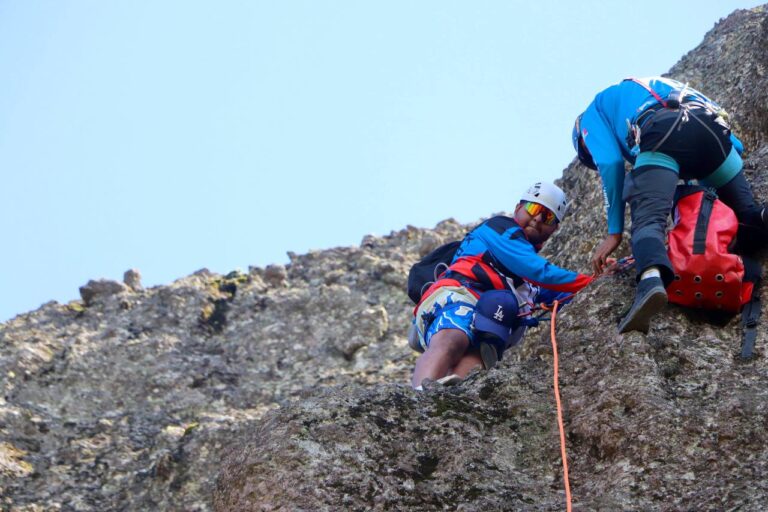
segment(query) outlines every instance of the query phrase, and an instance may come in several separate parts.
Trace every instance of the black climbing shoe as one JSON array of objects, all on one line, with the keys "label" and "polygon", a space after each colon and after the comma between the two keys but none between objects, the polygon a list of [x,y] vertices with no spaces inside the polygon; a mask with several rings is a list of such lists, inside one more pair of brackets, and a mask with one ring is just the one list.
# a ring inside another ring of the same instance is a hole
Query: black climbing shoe
[{"label": "black climbing shoe", "polygon": [[485,369],[488,370],[492,368],[497,364],[498,360],[498,354],[495,346],[487,342],[480,342],[480,353],[483,364]]},{"label": "black climbing shoe", "polygon": [[667,294],[660,277],[650,277],[642,280],[638,284],[634,301],[627,315],[623,318],[618,327],[619,333],[625,333],[631,331],[639,331],[645,333],[649,331],[651,318],[657,313],[662,310],[667,303]]}]

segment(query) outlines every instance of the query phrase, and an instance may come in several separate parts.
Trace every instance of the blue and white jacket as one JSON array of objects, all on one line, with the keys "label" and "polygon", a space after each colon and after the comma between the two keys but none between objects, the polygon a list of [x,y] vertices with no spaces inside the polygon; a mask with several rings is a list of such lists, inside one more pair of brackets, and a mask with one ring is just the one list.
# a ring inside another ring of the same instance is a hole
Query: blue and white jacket
[{"label": "blue and white jacket", "polygon": [[496,216],[484,222],[465,236],[450,266],[441,278],[425,293],[425,297],[440,286],[459,284],[470,290],[476,296],[491,289],[504,289],[513,291],[517,296],[521,306],[544,302],[548,303],[570,296],[591,282],[592,277],[558,267],[539,255],[537,250],[527,239],[522,229],[512,217]]}]

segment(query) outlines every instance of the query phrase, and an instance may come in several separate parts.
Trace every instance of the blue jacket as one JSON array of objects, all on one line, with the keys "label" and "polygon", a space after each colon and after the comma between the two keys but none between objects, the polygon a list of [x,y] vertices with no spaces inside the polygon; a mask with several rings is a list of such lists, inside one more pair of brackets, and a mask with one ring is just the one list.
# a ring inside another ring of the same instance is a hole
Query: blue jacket
[{"label": "blue jacket", "polygon": [[502,216],[496,216],[486,221],[466,235],[444,277],[446,279],[454,279],[477,294],[493,289],[506,289],[515,291],[522,303],[543,302],[547,303],[564,298],[580,290],[592,280],[589,276],[560,268],[537,254],[537,250],[527,239],[522,229],[513,218]]},{"label": "blue jacket", "polygon": [[[630,79],[611,86],[597,94],[582,116],[580,126],[585,145],[591,154],[600,174],[603,187],[603,195],[607,217],[609,234],[619,234],[623,232],[625,204],[622,198],[625,172],[624,160],[634,164],[636,155],[630,150],[626,140],[629,130],[628,123],[633,123],[639,114],[647,108],[658,104],[657,100],[646,88]],[[683,89],[684,84],[668,78],[658,77],[637,79],[646,84],[662,98],[666,98],[671,91]],[[717,110],[721,108],[717,104],[689,86],[686,90],[686,97],[691,96]],[[730,139],[740,154],[744,145],[732,134]]]}]

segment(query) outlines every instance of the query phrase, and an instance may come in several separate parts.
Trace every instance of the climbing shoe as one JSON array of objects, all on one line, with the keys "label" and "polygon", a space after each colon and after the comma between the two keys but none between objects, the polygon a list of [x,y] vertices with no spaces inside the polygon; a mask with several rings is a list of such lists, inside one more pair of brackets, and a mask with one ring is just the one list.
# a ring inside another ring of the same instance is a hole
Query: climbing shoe
[{"label": "climbing shoe", "polygon": [[492,368],[497,364],[498,360],[498,354],[496,348],[493,344],[486,342],[480,342],[480,355],[485,369],[488,370]]},{"label": "climbing shoe", "polygon": [[444,387],[454,386],[464,381],[462,378],[456,374],[450,374],[439,379],[435,380],[428,378],[423,379],[421,384],[413,389],[416,391],[421,392],[427,390],[434,389],[441,386]]},{"label": "climbing shoe", "polygon": [[662,280],[658,277],[650,277],[641,280],[638,284],[634,301],[627,315],[623,318],[618,327],[619,333],[625,333],[631,331],[639,331],[645,333],[649,331],[651,318],[657,313],[662,310],[667,303],[667,295]]},{"label": "climbing shoe", "polygon": [[435,382],[444,386],[452,386],[460,383],[464,380],[456,374],[451,374],[436,380]]}]

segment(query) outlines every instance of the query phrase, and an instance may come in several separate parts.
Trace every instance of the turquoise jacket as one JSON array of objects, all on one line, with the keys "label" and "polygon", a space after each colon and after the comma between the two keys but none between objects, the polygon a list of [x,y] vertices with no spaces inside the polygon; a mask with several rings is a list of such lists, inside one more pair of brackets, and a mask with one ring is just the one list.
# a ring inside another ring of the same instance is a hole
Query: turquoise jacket
[{"label": "turquoise jacket", "polygon": [[[629,130],[629,124],[633,124],[638,115],[647,108],[658,104],[658,100],[644,87],[629,78],[598,93],[585,111],[580,122],[581,132],[586,146],[593,158],[601,177],[603,189],[603,197],[607,214],[609,235],[623,233],[625,205],[622,196],[625,172],[625,160],[634,164],[638,147],[631,151],[626,141]],[[666,98],[671,90],[681,90],[685,85],[672,79],[660,77],[637,79],[647,85],[662,98]],[[685,97],[691,96],[718,111],[721,107],[698,91],[687,87]],[[737,151],[741,153],[744,145],[732,134],[731,139]]]}]

